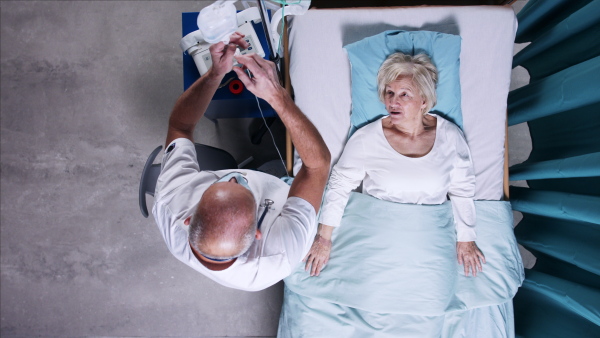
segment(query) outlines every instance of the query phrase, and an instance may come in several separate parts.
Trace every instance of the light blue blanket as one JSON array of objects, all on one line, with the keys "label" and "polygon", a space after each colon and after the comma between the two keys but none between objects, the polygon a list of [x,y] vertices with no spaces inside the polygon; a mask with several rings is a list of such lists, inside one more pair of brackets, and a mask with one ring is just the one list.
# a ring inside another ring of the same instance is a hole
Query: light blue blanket
[{"label": "light blue blanket", "polygon": [[303,309],[303,304],[330,304],[323,307],[336,306],[342,314],[349,310],[377,314],[403,315],[411,320],[418,318],[446,316],[450,313],[469,313],[469,309],[499,306],[495,311],[511,300],[524,278],[522,262],[513,232],[511,208],[509,202],[495,201],[476,201],[477,221],[477,244],[486,257],[487,263],[477,277],[466,277],[456,258],[456,238],[450,202],[439,205],[423,205],[401,204],[383,201],[363,194],[353,193],[346,208],[341,227],[334,232],[334,243],[329,263],[318,277],[310,277],[301,263],[292,275],[285,279],[286,289],[282,318],[293,318],[296,310],[300,316],[304,310],[319,313],[319,309]]}]

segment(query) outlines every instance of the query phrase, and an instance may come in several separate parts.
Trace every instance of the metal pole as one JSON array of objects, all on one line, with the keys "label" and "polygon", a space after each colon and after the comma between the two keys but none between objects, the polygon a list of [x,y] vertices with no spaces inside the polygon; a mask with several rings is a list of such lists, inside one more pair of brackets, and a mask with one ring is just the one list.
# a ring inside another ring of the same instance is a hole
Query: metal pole
[{"label": "metal pole", "polygon": [[258,0],[257,2],[258,4],[262,22],[263,29],[267,38],[267,41],[270,52],[270,60],[275,62],[278,61],[278,56],[277,51],[274,51],[272,46],[271,39],[268,27],[268,22],[267,22],[265,13],[263,5],[263,0]]}]

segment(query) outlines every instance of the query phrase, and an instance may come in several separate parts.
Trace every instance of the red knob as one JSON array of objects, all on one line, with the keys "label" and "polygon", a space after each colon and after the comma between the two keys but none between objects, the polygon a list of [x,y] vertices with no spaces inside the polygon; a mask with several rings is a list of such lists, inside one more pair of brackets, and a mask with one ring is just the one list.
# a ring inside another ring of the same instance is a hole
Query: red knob
[{"label": "red knob", "polygon": [[230,92],[237,95],[241,93],[244,89],[243,83],[239,80],[237,79],[230,82],[229,87]]}]

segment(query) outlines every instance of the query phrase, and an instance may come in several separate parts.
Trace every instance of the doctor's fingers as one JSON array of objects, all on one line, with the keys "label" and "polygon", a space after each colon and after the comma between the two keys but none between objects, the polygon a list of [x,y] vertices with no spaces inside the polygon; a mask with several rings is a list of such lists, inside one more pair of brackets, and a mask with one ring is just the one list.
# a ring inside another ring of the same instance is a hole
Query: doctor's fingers
[{"label": "doctor's fingers", "polygon": [[247,54],[247,56],[252,58],[262,69],[272,69],[272,68],[275,64],[272,62],[265,59],[259,55],[255,53],[251,53],[253,54]]},{"label": "doctor's fingers", "polygon": [[256,57],[253,56],[258,56],[258,59],[263,60],[256,54],[249,54],[247,55],[240,55],[236,56],[237,61],[248,69],[249,69],[253,76],[258,79],[261,78],[266,77],[268,74],[258,62]]},{"label": "doctor's fingers", "polygon": [[209,47],[209,51],[211,55],[213,62],[220,62],[221,59],[225,51],[227,46],[223,42],[219,42],[219,43],[214,44]]},{"label": "doctor's fingers", "polygon": [[[279,84],[279,79],[275,63],[264,59],[259,55],[254,53],[252,54],[248,54],[244,56],[253,60],[256,64],[263,71],[259,73],[259,77],[263,75],[267,77],[270,80]],[[249,70],[254,73],[252,69]]]},{"label": "doctor's fingers", "polygon": [[222,51],[225,45],[223,42],[219,42],[215,44],[214,44],[209,47],[209,51],[211,52],[211,54],[221,51]]},{"label": "doctor's fingers", "polygon": [[239,32],[234,32],[230,37],[230,43],[233,43],[239,46],[243,49],[247,49],[249,47],[249,43],[244,39],[245,35]]},{"label": "doctor's fingers", "polygon": [[274,80],[278,80],[277,67],[275,63],[271,61],[265,59],[261,57],[257,54],[251,54],[251,55],[255,60],[262,68],[266,72],[270,75],[270,78]]},{"label": "doctor's fingers", "polygon": [[246,88],[252,92],[255,86],[253,81],[243,69],[239,67],[235,66],[233,68],[239,79],[243,83]]},{"label": "doctor's fingers", "polygon": [[233,56],[235,53],[236,48],[235,44],[231,43],[229,43],[229,44],[225,46],[223,55],[221,59],[222,60],[229,66],[229,65],[233,63]]}]

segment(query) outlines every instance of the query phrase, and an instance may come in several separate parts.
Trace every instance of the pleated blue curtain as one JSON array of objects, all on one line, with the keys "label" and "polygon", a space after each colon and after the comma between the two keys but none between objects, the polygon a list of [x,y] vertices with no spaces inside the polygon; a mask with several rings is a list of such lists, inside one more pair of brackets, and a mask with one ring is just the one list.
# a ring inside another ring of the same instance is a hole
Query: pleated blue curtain
[{"label": "pleated blue curtain", "polygon": [[538,257],[535,266],[526,272],[526,280],[514,300],[516,335],[522,337],[600,337],[600,0],[530,0],[518,15],[519,25],[516,42],[532,42],[514,57],[513,67],[521,66],[527,69],[531,77],[530,84],[508,93],[508,125],[528,122],[533,147],[531,155],[524,163],[512,166],[509,171],[510,180],[526,180],[530,188],[510,187],[510,196],[513,209],[523,213],[523,218],[515,230],[518,242]]}]

